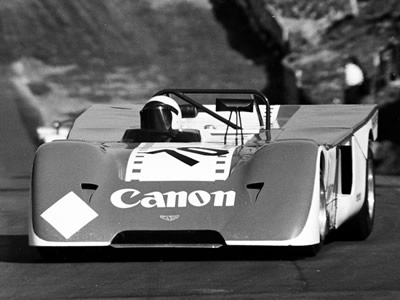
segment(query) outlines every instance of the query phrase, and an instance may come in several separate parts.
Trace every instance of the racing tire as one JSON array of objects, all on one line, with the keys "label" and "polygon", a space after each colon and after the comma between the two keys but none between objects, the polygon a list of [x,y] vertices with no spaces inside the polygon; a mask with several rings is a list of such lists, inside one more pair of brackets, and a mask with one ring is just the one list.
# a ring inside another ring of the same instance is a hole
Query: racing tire
[{"label": "racing tire", "polygon": [[320,192],[319,215],[319,222],[320,234],[319,243],[313,245],[307,246],[302,251],[305,256],[315,256],[319,253],[322,248],[324,244],[325,238],[328,231],[328,219],[326,207],[326,192],[325,185],[323,179],[323,174],[321,170],[320,175]]},{"label": "racing tire", "polygon": [[40,256],[46,261],[54,262],[67,261],[80,261],[84,260],[87,254],[87,250],[84,248],[62,247],[37,247],[37,251],[38,251]]},{"label": "racing tire", "polygon": [[341,233],[340,236],[346,240],[352,240],[359,241],[367,239],[371,233],[373,229],[375,213],[375,180],[373,159],[373,155],[371,150],[369,150],[367,162],[366,187],[364,202],[359,212],[339,229]]},{"label": "racing tire", "polygon": [[42,258],[47,261],[55,261],[66,260],[65,254],[61,253],[65,251],[61,251],[57,248],[51,247],[36,247],[37,251]]}]

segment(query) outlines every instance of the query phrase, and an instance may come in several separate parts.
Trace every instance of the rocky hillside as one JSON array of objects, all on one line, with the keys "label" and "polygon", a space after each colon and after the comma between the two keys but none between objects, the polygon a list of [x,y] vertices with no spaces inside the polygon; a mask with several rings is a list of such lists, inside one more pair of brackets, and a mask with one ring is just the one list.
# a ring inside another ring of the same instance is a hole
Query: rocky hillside
[{"label": "rocky hillside", "polygon": [[[200,0],[196,1],[116,0],[15,0],[0,2],[0,62],[6,63],[23,58],[33,58],[46,65],[57,66],[73,65],[77,67],[66,75],[56,76],[52,83],[61,84],[67,88],[72,97],[87,98],[91,101],[105,101],[118,98],[131,99],[133,91],[119,91],[116,96],[113,89],[107,89],[105,83],[111,82],[116,87],[121,87],[128,80],[135,89],[134,93],[142,97],[161,86],[222,87],[248,87],[262,89],[265,85],[264,70],[244,58],[247,54],[231,50],[228,44],[225,31],[212,15],[212,5],[221,1]],[[342,94],[342,68],[344,54],[353,54],[359,57],[370,76],[374,75],[373,59],[379,48],[384,45],[391,36],[398,35],[400,8],[399,1],[359,0],[360,15],[352,18],[349,0],[327,0],[322,2],[318,0],[264,0],[255,2],[260,8],[265,7],[279,18],[289,34],[291,52],[285,59],[291,67],[303,71],[303,85],[315,103],[329,103]],[[249,6],[252,0],[235,0],[244,7]],[[262,14],[255,16],[261,18]]]},{"label": "rocky hillside", "polygon": [[[204,9],[187,5],[183,2],[173,6],[167,5],[160,7],[152,5],[150,1],[138,0],[133,2],[128,0],[100,0],[96,1],[74,0],[15,0],[0,2],[0,15],[2,20],[0,52],[3,60],[22,56],[35,57],[47,63],[54,64],[78,63],[83,64],[100,63],[105,61],[117,64],[140,63],[144,64],[160,57],[171,56],[181,48],[187,48],[187,42],[196,40],[184,36],[190,34],[198,34],[202,40],[205,32],[217,39],[218,33],[213,32],[214,25]],[[180,39],[182,46],[177,45]],[[188,21],[192,17],[193,21]]]},{"label": "rocky hillside", "polygon": [[322,103],[331,103],[334,98],[341,99],[343,95],[343,60],[346,55],[354,55],[360,60],[367,73],[371,83],[371,94],[363,99],[363,103],[376,103],[380,105],[379,122],[379,138],[382,142],[375,145],[376,172],[387,174],[400,174],[400,139],[398,138],[400,129],[400,89],[398,84],[399,74],[394,74],[397,80],[377,89],[377,84],[379,76],[376,64],[377,53],[388,44],[390,40],[400,39],[400,2],[396,0],[381,1],[377,0],[359,0],[359,14],[354,16],[347,0],[311,1],[279,0],[268,0],[269,4],[274,2],[285,22],[292,34],[292,52],[287,59],[292,66],[303,71],[303,83],[305,88],[315,102]]},{"label": "rocky hillside", "polygon": [[[329,103],[336,97],[341,97],[343,88],[343,75],[342,70],[344,57],[349,54],[358,57],[372,81],[375,79],[376,71],[374,64],[379,49],[385,46],[392,37],[400,38],[400,2],[395,0],[382,1],[376,0],[359,0],[359,15],[353,16],[348,0],[328,1],[314,1],[304,1],[285,0],[281,1],[272,1],[279,7],[279,11],[284,18],[285,22],[292,34],[292,53],[287,60],[296,68],[302,69],[304,76],[304,83],[312,98]],[[384,93],[373,99],[367,99],[368,102],[385,102],[388,95]]]},{"label": "rocky hillside", "polygon": [[144,101],[159,89],[167,87],[212,87],[230,88],[234,87],[261,88],[265,80],[262,69],[255,67],[238,53],[229,47],[224,30],[215,20],[211,12],[211,6],[207,0],[194,1],[110,0],[15,0],[0,2],[0,63],[5,64],[18,60],[22,60],[30,85],[42,103],[46,121],[59,118],[64,118],[63,114],[72,111],[79,111],[93,102],[105,102]]}]

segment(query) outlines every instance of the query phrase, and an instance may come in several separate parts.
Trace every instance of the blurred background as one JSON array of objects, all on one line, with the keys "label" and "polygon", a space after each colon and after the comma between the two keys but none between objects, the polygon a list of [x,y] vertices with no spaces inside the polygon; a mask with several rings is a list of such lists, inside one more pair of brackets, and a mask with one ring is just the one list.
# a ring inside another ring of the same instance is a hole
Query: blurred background
[{"label": "blurred background", "polygon": [[[380,108],[380,140],[375,149],[378,173],[400,174],[400,77],[400,2],[396,0],[158,0],[0,0],[0,102],[13,101],[20,113],[17,122],[21,122],[35,143],[39,143],[35,136],[38,127],[51,127],[54,121],[71,121],[92,103],[143,103],[158,90],[168,87],[187,88],[248,88],[262,90],[273,104],[378,104]],[[3,120],[3,138],[8,125]]]}]

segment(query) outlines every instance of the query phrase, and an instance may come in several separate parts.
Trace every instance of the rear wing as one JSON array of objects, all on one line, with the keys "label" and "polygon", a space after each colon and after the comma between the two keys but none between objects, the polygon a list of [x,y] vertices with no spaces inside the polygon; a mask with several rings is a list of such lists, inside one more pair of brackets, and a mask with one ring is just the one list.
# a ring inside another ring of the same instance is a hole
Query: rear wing
[{"label": "rear wing", "polygon": [[347,139],[366,124],[369,123],[374,135],[374,140],[377,136],[378,116],[378,110],[377,105],[341,105],[329,104],[327,105],[281,105],[272,107],[271,131],[276,131],[275,135],[277,140],[307,139],[312,140],[321,145],[336,145]]}]

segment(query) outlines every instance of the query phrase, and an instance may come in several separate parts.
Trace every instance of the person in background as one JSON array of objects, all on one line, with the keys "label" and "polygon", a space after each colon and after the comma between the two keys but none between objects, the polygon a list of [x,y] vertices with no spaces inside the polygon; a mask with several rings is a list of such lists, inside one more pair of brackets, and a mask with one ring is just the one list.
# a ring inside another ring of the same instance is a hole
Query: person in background
[{"label": "person in background", "polygon": [[357,104],[361,103],[363,97],[369,93],[369,88],[368,79],[364,70],[356,57],[350,56],[345,60],[344,69],[344,78],[345,82],[344,95],[344,104]]}]

